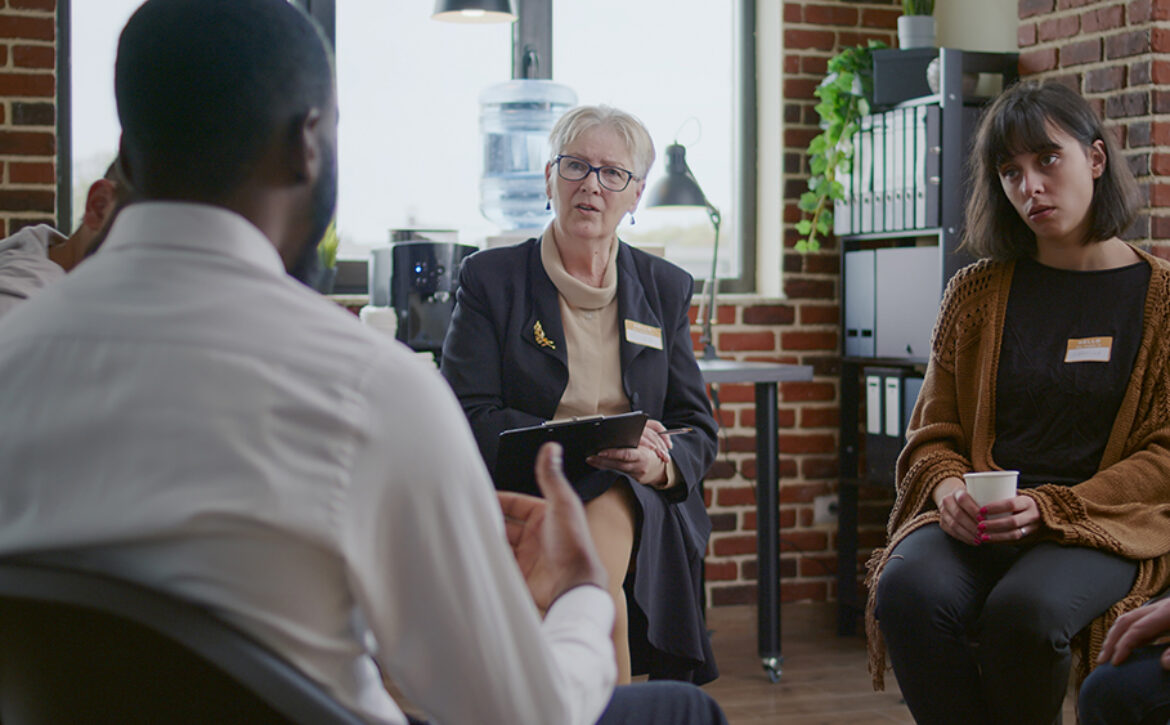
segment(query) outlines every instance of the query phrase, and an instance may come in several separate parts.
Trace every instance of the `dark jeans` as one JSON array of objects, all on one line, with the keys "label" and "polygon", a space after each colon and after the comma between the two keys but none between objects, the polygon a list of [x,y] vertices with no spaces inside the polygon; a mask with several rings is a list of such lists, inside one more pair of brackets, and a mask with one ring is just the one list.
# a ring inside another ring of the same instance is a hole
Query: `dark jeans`
[{"label": "dark jeans", "polygon": [[[617,687],[609,703],[597,725],[727,725],[727,721],[720,707],[706,692],[691,684],[672,681],[655,681]],[[424,721],[408,718],[412,725],[428,725]]]},{"label": "dark jeans", "polygon": [[1170,673],[1162,668],[1159,659],[1167,645],[1155,645],[1136,650],[1118,667],[1108,664],[1098,666],[1086,680],[1080,692],[1078,708],[1081,725],[1165,725],[1170,719]]},{"label": "dark jeans", "polygon": [[1044,543],[1028,545],[987,544],[977,547],[958,542],[935,524],[915,531],[896,546],[877,586],[877,614],[898,683],[915,720],[920,724],[1043,725],[1057,720],[1068,683],[1071,662],[1070,641],[1073,636],[1128,593],[1136,576],[1136,562],[1095,550]]}]

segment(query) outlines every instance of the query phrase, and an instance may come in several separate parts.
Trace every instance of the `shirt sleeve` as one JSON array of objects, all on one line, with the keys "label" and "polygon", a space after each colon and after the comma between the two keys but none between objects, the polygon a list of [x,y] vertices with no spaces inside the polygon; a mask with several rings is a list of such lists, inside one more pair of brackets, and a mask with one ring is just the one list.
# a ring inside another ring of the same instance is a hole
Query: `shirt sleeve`
[{"label": "shirt sleeve", "polygon": [[596,587],[578,587],[558,599],[542,623],[505,538],[498,501],[461,410],[439,374],[414,360],[402,349],[371,369],[365,397],[368,439],[358,443],[352,477],[338,526],[350,567],[351,587],[377,643],[376,662],[408,697],[439,723],[487,722],[591,724],[597,720],[611,696],[616,670],[610,634],[615,610],[608,595]]}]

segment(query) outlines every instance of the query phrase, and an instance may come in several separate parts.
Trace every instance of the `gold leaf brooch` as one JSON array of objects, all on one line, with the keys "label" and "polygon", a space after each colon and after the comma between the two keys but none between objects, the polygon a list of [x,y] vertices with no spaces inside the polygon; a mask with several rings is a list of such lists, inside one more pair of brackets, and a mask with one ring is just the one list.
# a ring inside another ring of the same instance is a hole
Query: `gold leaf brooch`
[{"label": "gold leaf brooch", "polygon": [[535,342],[540,346],[555,350],[556,348],[555,343],[545,335],[542,325],[538,320],[534,326],[533,331]]}]

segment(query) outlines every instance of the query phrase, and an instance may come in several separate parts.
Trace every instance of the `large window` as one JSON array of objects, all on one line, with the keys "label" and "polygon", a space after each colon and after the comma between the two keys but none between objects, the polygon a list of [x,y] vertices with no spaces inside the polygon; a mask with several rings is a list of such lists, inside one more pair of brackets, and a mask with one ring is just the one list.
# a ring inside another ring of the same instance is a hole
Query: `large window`
[{"label": "large window", "polygon": [[[483,150],[479,97],[486,88],[512,79],[513,26],[449,24],[430,19],[430,0],[387,2],[383,0],[292,0],[334,28],[340,111],[338,228],[344,257],[366,258],[371,248],[388,244],[392,228],[454,229],[460,241],[478,245],[502,231],[479,212]],[[658,156],[647,184],[651,187],[665,172],[665,147],[675,141],[686,145],[688,162],[709,199],[722,213],[720,268],[723,290],[754,288],[755,143],[750,135],[755,113],[751,82],[753,25],[754,2],[712,3],[707,0],[522,0],[552,3],[552,79],[573,89],[579,102],[616,105],[639,116],[650,129]],[[70,140],[74,220],[82,214],[85,190],[115,156],[119,132],[113,100],[113,68],[118,32],[141,0],[104,0],[100,2],[63,2],[72,32]],[[700,279],[709,276],[712,229],[705,213],[698,210],[649,209],[642,205],[633,228],[624,223],[619,232],[628,241],[656,246]]]}]

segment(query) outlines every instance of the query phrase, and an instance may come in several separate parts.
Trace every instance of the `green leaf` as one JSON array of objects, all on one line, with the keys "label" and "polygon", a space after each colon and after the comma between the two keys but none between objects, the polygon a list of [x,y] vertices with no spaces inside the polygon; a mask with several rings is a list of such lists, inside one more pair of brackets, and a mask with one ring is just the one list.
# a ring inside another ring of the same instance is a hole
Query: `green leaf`
[{"label": "green leaf", "polygon": [[811,223],[808,219],[803,219],[797,222],[796,227],[797,232],[802,235],[808,235],[811,230]]}]

